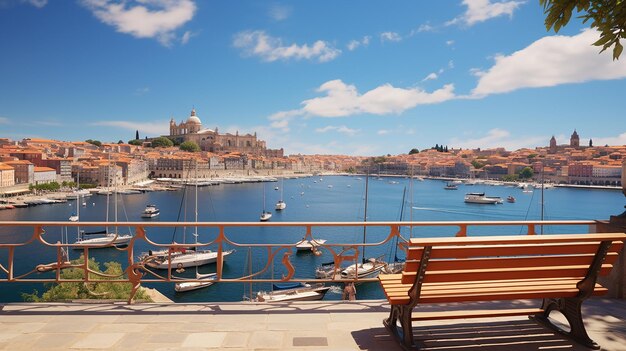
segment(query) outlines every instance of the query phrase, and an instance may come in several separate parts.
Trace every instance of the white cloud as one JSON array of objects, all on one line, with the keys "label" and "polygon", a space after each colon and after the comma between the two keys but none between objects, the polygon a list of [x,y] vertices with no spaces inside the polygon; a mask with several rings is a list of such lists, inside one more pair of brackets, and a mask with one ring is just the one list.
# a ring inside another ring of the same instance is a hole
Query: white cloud
[{"label": "white cloud", "polygon": [[197,34],[191,31],[185,31],[185,32],[181,38],[181,44],[185,45],[186,44],[188,43],[191,38],[197,35]]},{"label": "white cloud", "polygon": [[402,40],[401,36],[398,33],[394,32],[384,32],[380,34],[380,40],[383,42],[387,41],[394,42],[398,42]]},{"label": "white cloud", "polygon": [[8,118],[4,117],[0,117],[0,124],[8,124],[10,123]]},{"label": "white cloud", "polygon": [[83,4],[101,21],[116,28],[118,32],[129,34],[138,38],[156,38],[162,45],[169,46],[176,37],[175,31],[193,18],[196,8],[194,1],[190,0],[140,0],[119,2],[111,0],[82,0]]},{"label": "white cloud", "polygon": [[462,15],[450,21],[446,22],[446,25],[463,24],[471,26],[479,22],[483,22],[489,19],[505,15],[512,17],[514,11],[523,4],[526,2],[524,1],[501,1],[481,0],[463,0],[463,4],[467,6],[466,12]]},{"label": "white cloud", "polygon": [[26,3],[38,8],[42,8],[46,6],[48,2],[48,0],[20,0],[24,3]]},{"label": "white cloud", "polygon": [[276,21],[281,21],[287,19],[291,14],[292,9],[290,7],[281,5],[273,5],[269,10],[269,16]]},{"label": "white cloud", "polygon": [[454,87],[451,83],[430,93],[418,88],[396,88],[389,84],[379,86],[363,94],[359,94],[355,86],[346,84],[340,80],[332,80],[321,85],[317,91],[327,95],[303,101],[302,110],[309,115],[324,117],[341,117],[361,113],[366,113],[380,115],[395,113],[401,113],[418,105],[440,103],[454,98]]},{"label": "white cloud", "polygon": [[331,131],[336,131],[336,132],[352,136],[356,134],[360,130],[348,128],[347,126],[343,125],[341,126],[328,126],[321,128],[319,128],[315,129],[316,132],[321,133],[325,133]]},{"label": "white cloud", "polygon": [[575,36],[550,36],[539,39],[525,48],[508,56],[500,55],[495,57],[495,64],[486,71],[474,71],[474,75],[481,77],[472,92],[473,97],[480,97],[491,94],[510,92],[521,88],[542,87],[548,87],[570,83],[578,83],[595,80],[606,80],[626,78],[626,60],[612,60],[610,54],[598,54],[598,48],[590,44],[598,40],[598,31],[588,29]]},{"label": "white cloud", "polygon": [[[422,82],[430,80],[436,80],[438,78],[438,74],[434,72],[432,72],[423,79],[422,78]],[[441,69],[440,72],[442,72]]]},{"label": "white cloud", "polygon": [[360,40],[354,40],[350,41],[347,45],[348,50],[351,51],[355,50],[356,49],[361,46],[368,46],[371,38],[370,36],[365,36]]},{"label": "white cloud", "polygon": [[289,125],[290,121],[296,117],[304,114],[304,112],[300,110],[290,110],[288,111],[282,111],[275,113],[268,117],[271,122],[270,127],[280,129],[285,132],[289,131]]},{"label": "white cloud", "polygon": [[464,139],[452,138],[447,145],[453,146],[455,148],[469,148],[473,149],[478,148],[483,148],[481,149],[503,147],[508,150],[516,150],[522,148],[533,148],[539,145],[545,145],[549,137],[543,136],[527,136],[513,137],[509,131],[497,128],[495,128],[488,131],[486,136],[476,138]]},{"label": "white cloud", "polygon": [[595,137],[591,138],[593,141],[593,145],[596,146],[605,146],[603,145],[615,146],[626,145],[626,132],[625,132],[613,137]]},{"label": "white cloud", "polygon": [[434,27],[427,23],[423,24],[421,24],[415,31],[419,33],[424,32],[432,32],[436,29]]},{"label": "white cloud", "polygon": [[315,42],[310,46],[306,44],[301,45],[295,44],[284,46],[281,39],[270,36],[263,31],[244,31],[235,35],[233,46],[243,50],[247,55],[259,57],[265,61],[272,62],[278,60],[286,60],[293,59],[298,60],[302,59],[317,60],[320,62],[325,62],[333,60],[341,54],[341,50],[335,48],[327,42],[319,40]]},{"label": "white cloud", "polygon": [[446,43],[447,46],[451,46],[456,42],[453,40],[447,40]]},{"label": "white cloud", "polygon": [[391,131],[387,130],[382,129],[384,130],[379,130],[377,131],[377,135],[386,135],[390,133],[390,132]]},{"label": "white cloud", "polygon": [[103,121],[99,122],[92,123],[92,125],[97,126],[103,126],[114,127],[127,130],[134,131],[138,130],[141,134],[148,134],[153,136],[162,135],[169,133],[169,125],[168,121],[140,122],[118,121]]}]

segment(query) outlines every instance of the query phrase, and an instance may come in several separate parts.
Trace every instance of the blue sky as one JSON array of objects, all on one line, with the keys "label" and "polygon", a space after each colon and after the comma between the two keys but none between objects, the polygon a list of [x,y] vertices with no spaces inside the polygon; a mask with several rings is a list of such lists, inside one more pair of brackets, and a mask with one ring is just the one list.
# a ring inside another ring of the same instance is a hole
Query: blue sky
[{"label": "blue sky", "polygon": [[98,139],[104,141],[130,140],[138,129],[142,137],[167,134],[170,116],[180,122],[195,107],[204,127],[239,133],[256,133],[272,147],[284,147],[287,153],[373,155],[406,153],[412,148],[428,148],[437,143],[462,148],[503,146],[509,149],[547,145],[552,134],[563,144],[575,128],[585,144],[592,137],[595,144],[626,144],[626,120],[623,116],[623,94],[626,83],[626,57],[614,62],[610,52],[602,53],[591,45],[599,36],[575,19],[558,34],[545,31],[543,9],[536,0],[520,1],[471,0],[419,1],[304,1],[82,0],[55,1],[37,0],[0,0],[0,136],[15,139],[38,137],[66,140]]}]

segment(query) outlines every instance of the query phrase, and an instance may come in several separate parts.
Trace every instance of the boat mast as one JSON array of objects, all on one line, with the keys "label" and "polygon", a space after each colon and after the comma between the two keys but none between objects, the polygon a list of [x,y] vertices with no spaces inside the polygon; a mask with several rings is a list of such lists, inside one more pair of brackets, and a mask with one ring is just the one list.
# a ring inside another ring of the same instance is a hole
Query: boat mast
[{"label": "boat mast", "polygon": [[[197,173],[198,167],[198,161],[196,158],[195,163],[195,215],[195,221],[196,225],[194,230],[195,244],[199,243],[198,242],[198,228],[197,224],[198,220],[198,177]],[[195,264],[196,278],[198,278],[198,267],[197,260],[198,250],[197,246],[194,246],[194,257],[196,260]]]},{"label": "boat mast", "polygon": [[[541,169],[541,220],[543,223],[544,219],[544,167],[542,162]],[[544,227],[542,222],[541,229],[541,234],[544,234]]]},{"label": "boat mast", "polygon": [[[413,185],[414,169],[412,165],[411,167],[411,175],[409,183],[410,199],[410,222],[412,223],[413,221]],[[412,238],[413,229],[413,225],[411,224],[410,229],[410,238]]]},{"label": "boat mast", "polygon": [[[365,195],[364,214],[364,222],[367,222],[367,218],[368,198],[368,189],[369,171],[369,167],[368,165],[367,175],[366,173],[365,191]],[[364,224],[363,231],[363,240],[362,257],[362,261],[360,262],[364,262],[365,258],[365,252],[366,234],[366,230],[367,228]]]},{"label": "boat mast", "polygon": [[[403,220],[404,209],[405,203],[406,191],[406,187],[405,185],[403,192],[402,202],[400,216],[400,222],[404,221]],[[397,261],[397,249],[399,238],[398,236],[400,235],[400,230],[399,228],[398,235],[395,241],[394,261],[394,262]]]},{"label": "boat mast", "polygon": [[107,178],[106,198],[106,220],[107,224],[106,231],[108,234],[109,230],[108,224],[109,218],[109,214],[110,200],[109,195],[110,197],[110,182],[111,184],[110,175],[110,153],[109,155],[109,161],[107,165],[107,175],[106,180]]}]

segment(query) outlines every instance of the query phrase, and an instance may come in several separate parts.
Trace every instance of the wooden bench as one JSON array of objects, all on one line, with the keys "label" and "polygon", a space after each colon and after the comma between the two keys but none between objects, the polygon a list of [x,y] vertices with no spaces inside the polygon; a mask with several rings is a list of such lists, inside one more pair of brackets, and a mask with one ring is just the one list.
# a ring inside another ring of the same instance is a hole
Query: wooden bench
[{"label": "wooden bench", "polygon": [[[608,275],[626,240],[626,233],[600,233],[596,234],[579,234],[461,237],[411,239],[408,246],[407,261],[401,274],[380,275],[379,280],[391,306],[390,316],[383,323],[406,349],[418,349],[419,345],[413,340],[412,321],[528,315],[533,319],[591,348],[598,349],[599,345],[589,338],[582,321],[581,310],[582,302],[590,296],[606,294],[607,290],[596,282],[598,276]],[[508,300],[543,298],[541,308],[479,311],[412,312],[418,304]],[[547,317],[554,310],[560,311],[566,318],[571,328],[569,332],[563,331],[549,321]]]}]

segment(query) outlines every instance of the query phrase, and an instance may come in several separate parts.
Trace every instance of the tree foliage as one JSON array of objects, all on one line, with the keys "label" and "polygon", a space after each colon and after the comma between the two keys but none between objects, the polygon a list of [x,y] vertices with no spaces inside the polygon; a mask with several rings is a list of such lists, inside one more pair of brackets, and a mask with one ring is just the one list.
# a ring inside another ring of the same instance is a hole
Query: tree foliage
[{"label": "tree foliage", "polygon": [[134,139],[133,140],[129,140],[128,143],[128,144],[132,145],[141,146],[143,142],[142,140]]},{"label": "tree foliage", "polygon": [[57,182],[48,182],[50,183],[34,184],[30,184],[29,186],[29,190],[34,190],[50,192],[51,191],[57,191],[61,188],[61,184]]},{"label": "tree foliage", "polygon": [[582,14],[578,17],[582,19],[584,24],[591,20],[590,27],[595,29],[600,32],[600,39],[596,41],[593,45],[602,47],[600,53],[613,46],[613,59],[619,59],[623,49],[620,39],[626,38],[626,1],[620,0],[539,0],[540,4],[544,6],[544,11],[546,15],[545,23],[547,31],[553,28],[556,33],[568,23],[574,10]]},{"label": "tree foliage", "polygon": [[84,141],[90,144],[94,145],[98,147],[101,147],[102,145],[102,143],[98,140],[97,140],[88,139]]},{"label": "tree foliage", "polygon": [[198,144],[193,141],[186,141],[182,143],[179,145],[180,150],[190,152],[196,152],[200,151],[200,146],[199,148]]},{"label": "tree foliage", "polygon": [[520,177],[516,174],[508,175],[509,174],[502,176],[502,180],[508,182],[517,181],[519,178]]},{"label": "tree foliage", "polygon": [[158,137],[154,139],[151,141],[152,147],[170,147],[174,145],[174,144],[169,138],[163,137]]},{"label": "tree foliage", "polygon": [[527,179],[532,178],[534,174],[533,169],[529,167],[525,167],[520,171],[519,176],[522,179]]},{"label": "tree foliage", "polygon": [[474,168],[479,169],[484,167],[485,165],[485,164],[480,162],[476,160],[472,160],[471,163]]},{"label": "tree foliage", "polygon": [[[92,257],[88,263],[89,268],[95,272],[102,273],[114,278],[103,277],[94,273],[90,273],[89,279],[103,281],[86,283],[82,282],[67,282],[47,284],[48,289],[40,297],[37,290],[30,294],[25,293],[21,295],[25,301],[36,302],[44,302],[65,301],[79,299],[119,299],[126,300],[129,298],[132,287],[130,283],[120,283],[106,282],[106,280],[113,279],[119,279],[123,272],[121,265],[117,262],[108,262],[104,264],[105,269],[101,270],[98,262]],[[80,280],[84,279],[84,270],[80,267],[72,268],[63,269],[60,276],[62,280]],[[141,288],[135,295],[135,299],[142,300],[151,300]],[[78,260],[71,260],[72,264],[81,265],[85,262],[82,255]]]},{"label": "tree foliage", "polygon": [[414,148],[410,150],[408,154],[410,155],[419,153],[419,150],[416,148]]}]

